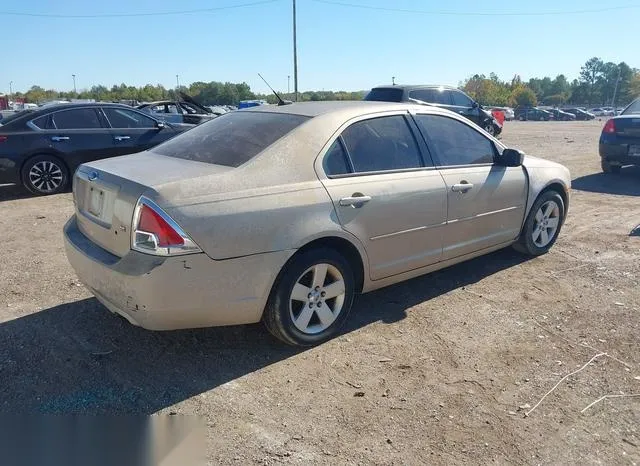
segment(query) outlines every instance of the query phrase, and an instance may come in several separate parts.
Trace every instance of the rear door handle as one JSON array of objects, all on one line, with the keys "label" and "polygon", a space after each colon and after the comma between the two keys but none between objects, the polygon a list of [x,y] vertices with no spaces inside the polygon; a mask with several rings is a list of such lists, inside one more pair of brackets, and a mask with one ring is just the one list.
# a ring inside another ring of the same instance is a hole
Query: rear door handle
[{"label": "rear door handle", "polygon": [[473,184],[465,182],[463,182],[458,184],[454,184],[451,189],[455,192],[460,192],[464,193],[472,189],[474,186]]},{"label": "rear door handle", "polygon": [[113,138],[117,141],[119,141],[128,140],[132,138],[129,136],[116,136]]},{"label": "rear door handle", "polygon": [[70,140],[70,137],[62,136],[55,136],[51,137],[51,140],[55,142],[65,141]]},{"label": "rear door handle", "polygon": [[358,208],[373,199],[369,196],[362,195],[358,193],[354,193],[354,196],[341,198],[339,202],[340,206],[350,206],[354,208]]}]

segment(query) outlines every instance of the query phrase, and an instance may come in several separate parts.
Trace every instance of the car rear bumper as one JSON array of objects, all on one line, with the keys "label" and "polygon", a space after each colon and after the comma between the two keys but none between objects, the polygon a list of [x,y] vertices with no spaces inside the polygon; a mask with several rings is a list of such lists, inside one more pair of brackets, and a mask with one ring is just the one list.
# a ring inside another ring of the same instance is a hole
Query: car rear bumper
[{"label": "car rear bumper", "polygon": [[5,157],[0,156],[0,184],[11,183],[20,183],[19,168],[20,168],[15,160],[11,158]]},{"label": "car rear bumper", "polygon": [[640,165],[640,156],[629,156],[629,144],[623,143],[604,143],[601,141],[599,145],[599,156],[604,160],[611,163],[611,162],[622,165]]},{"label": "car rear bumper", "polygon": [[203,253],[165,258],[153,256],[133,251],[120,258],[102,249],[78,230],[75,214],[64,227],[65,248],[68,259],[79,278],[104,306],[113,312],[120,314],[133,324],[151,330],[165,330],[254,323],[260,320],[273,283],[281,268],[295,251],[282,251],[255,255],[216,262]]}]

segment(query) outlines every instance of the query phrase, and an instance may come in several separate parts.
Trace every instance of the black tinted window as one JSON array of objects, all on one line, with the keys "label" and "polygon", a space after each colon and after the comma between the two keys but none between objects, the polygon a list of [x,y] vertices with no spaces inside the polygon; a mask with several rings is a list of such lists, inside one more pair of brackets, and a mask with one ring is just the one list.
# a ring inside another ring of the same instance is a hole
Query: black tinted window
[{"label": "black tinted window", "polygon": [[323,161],[323,165],[325,172],[328,176],[345,174],[350,172],[350,170],[347,161],[347,157],[340,140],[336,140],[331,146],[327,152]]},{"label": "black tinted window", "polygon": [[306,121],[309,117],[280,113],[254,112],[241,111],[228,113],[193,128],[152,149],[156,153],[167,156],[233,167],[237,167],[248,161],[276,141]]},{"label": "black tinted window", "polygon": [[473,105],[473,101],[467,96],[463,93],[459,91],[451,91],[453,101],[453,105],[457,106],[470,107]]},{"label": "black tinted window", "polygon": [[373,88],[367,95],[364,100],[371,101],[396,102],[402,102],[403,90],[400,88]]},{"label": "black tinted window", "polygon": [[352,125],[344,131],[342,135],[356,172],[367,172],[391,170],[414,168],[422,166],[421,158],[417,144],[409,127],[404,117],[399,115],[361,121]]},{"label": "black tinted window", "polygon": [[112,128],[122,129],[127,128],[156,128],[156,122],[152,119],[137,112],[125,109],[113,108],[103,108],[103,109]]},{"label": "black tinted window", "polygon": [[492,142],[484,136],[466,124],[451,118],[434,115],[417,115],[416,119],[421,129],[425,132],[436,151],[441,165],[446,166],[476,164],[492,163],[494,158],[494,147]]},{"label": "black tinted window", "polygon": [[101,128],[101,124],[96,111],[92,108],[82,108],[80,109],[63,110],[55,113],[52,116],[54,124],[57,129],[84,129]]},{"label": "black tinted window", "polygon": [[53,126],[51,116],[49,115],[45,115],[33,120],[32,121],[33,125],[41,129],[55,129]]},{"label": "black tinted window", "polygon": [[438,103],[435,95],[435,91],[432,89],[419,89],[417,90],[413,90],[409,92],[409,98],[419,100],[423,102],[430,103]]},{"label": "black tinted window", "polygon": [[625,115],[632,114],[640,114],[640,99],[637,99],[628,106],[621,114]]}]

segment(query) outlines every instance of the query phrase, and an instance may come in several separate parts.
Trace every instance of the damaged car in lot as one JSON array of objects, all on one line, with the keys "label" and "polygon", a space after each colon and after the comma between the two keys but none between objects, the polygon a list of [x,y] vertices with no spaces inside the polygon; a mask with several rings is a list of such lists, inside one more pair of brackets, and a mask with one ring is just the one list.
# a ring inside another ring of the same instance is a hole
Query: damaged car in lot
[{"label": "damaged car in lot", "polygon": [[66,254],[81,281],[110,310],[147,329],[162,330],[264,322],[269,331],[287,344],[308,346],[320,343],[336,335],[346,320],[357,293],[368,292],[512,245],[527,255],[536,256],[546,253],[556,241],[566,216],[569,202],[570,175],[566,167],[508,148],[461,115],[436,107],[404,103],[360,102],[313,102],[288,105],[256,107],[232,112],[198,126],[157,147],[135,155],[83,164],[74,176],[75,213],[64,227]]},{"label": "damaged car in lot", "polygon": [[217,112],[211,109],[201,105],[192,98],[186,94],[181,92],[180,94],[181,100],[165,100],[141,104],[137,108],[142,111],[151,115],[156,118],[173,124],[196,125],[219,116],[223,112]]}]

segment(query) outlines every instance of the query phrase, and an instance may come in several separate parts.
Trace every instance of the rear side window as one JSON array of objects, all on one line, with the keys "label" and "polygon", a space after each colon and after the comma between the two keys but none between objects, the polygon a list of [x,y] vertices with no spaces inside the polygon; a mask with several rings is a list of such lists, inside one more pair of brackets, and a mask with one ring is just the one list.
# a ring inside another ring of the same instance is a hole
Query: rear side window
[{"label": "rear side window", "polygon": [[33,120],[32,119],[32,124],[41,129],[55,129],[53,126],[52,122],[51,115],[45,115]]},{"label": "rear side window", "polygon": [[65,110],[56,112],[51,116],[56,129],[89,129],[100,128],[102,127],[97,112],[92,108],[82,108],[78,109]]},{"label": "rear side window", "polygon": [[428,103],[440,104],[445,105],[451,105],[451,102],[448,91],[437,88],[430,88],[428,89],[418,89],[410,91],[409,97]]},{"label": "rear side window", "polygon": [[468,107],[468,108],[472,107],[473,103],[473,101],[467,96],[463,93],[459,91],[453,91],[451,92],[453,101],[453,105],[457,106]]},{"label": "rear side window", "polygon": [[331,146],[327,152],[323,161],[323,165],[325,172],[328,176],[333,176],[346,174],[350,172],[347,156],[339,139],[337,139]]},{"label": "rear side window", "polygon": [[282,113],[254,112],[241,111],[228,113],[193,128],[152,149],[154,153],[177,158],[232,167],[238,167],[251,159],[275,142],[309,119],[309,117]]},{"label": "rear side window", "polygon": [[353,124],[343,132],[342,136],[347,148],[355,172],[370,172],[418,168],[422,166],[422,159],[415,139],[404,117],[399,115],[364,120]]},{"label": "rear side window", "polygon": [[483,135],[466,124],[451,118],[435,115],[416,115],[416,120],[421,130],[425,132],[430,142],[435,148],[441,166],[451,166],[493,163],[495,150],[493,143]]},{"label": "rear side window", "polygon": [[137,128],[156,128],[156,121],[140,113],[126,109],[112,108],[102,108],[112,128],[120,129]]},{"label": "rear side window", "polygon": [[403,90],[400,88],[374,88],[365,96],[364,100],[369,101],[396,102],[401,102],[403,97]]}]

